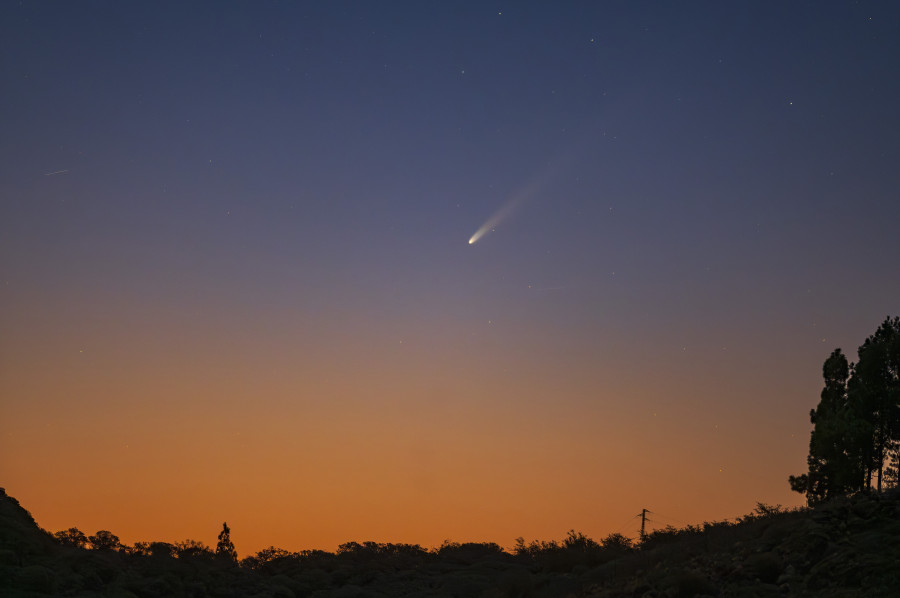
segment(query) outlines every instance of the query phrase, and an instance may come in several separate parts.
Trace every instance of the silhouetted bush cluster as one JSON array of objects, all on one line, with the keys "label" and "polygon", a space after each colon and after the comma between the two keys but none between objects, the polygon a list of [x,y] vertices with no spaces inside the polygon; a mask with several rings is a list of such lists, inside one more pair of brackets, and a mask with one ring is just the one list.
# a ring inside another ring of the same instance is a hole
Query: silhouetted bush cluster
[{"label": "silhouetted bush cluster", "polygon": [[599,543],[581,533],[570,530],[563,542],[547,541],[536,541],[526,544],[523,538],[517,538],[513,551],[520,562],[524,562],[534,568],[545,571],[565,572],[592,567],[620,557],[635,549],[632,541],[621,534],[612,534]]}]

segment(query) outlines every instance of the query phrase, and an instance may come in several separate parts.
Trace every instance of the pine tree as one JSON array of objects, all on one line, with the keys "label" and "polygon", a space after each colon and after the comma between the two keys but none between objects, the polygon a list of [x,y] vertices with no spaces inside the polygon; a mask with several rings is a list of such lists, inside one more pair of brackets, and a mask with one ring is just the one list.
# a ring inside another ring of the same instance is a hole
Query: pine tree
[{"label": "pine tree", "polygon": [[826,359],[823,369],[825,384],[819,404],[809,415],[814,428],[811,433],[807,473],[788,477],[792,490],[805,494],[810,504],[841,494],[872,490],[874,476],[875,488],[880,492],[885,484],[896,485],[898,481],[897,470],[900,464],[900,339],[900,318],[886,319],[872,336],[868,337],[858,351],[859,362],[850,364],[838,348]]},{"label": "pine tree", "polygon": [[793,490],[806,494],[810,504],[850,490],[859,476],[856,472],[858,459],[847,449],[854,444],[851,440],[855,423],[847,402],[847,389],[850,367],[841,350],[836,348],[822,366],[825,384],[818,407],[810,412],[810,421],[815,426],[811,434],[808,460],[808,473],[801,476],[792,476],[789,480]]},{"label": "pine tree", "polygon": [[868,425],[866,460],[866,488],[872,485],[872,477],[876,475],[876,488],[882,490],[886,467],[890,470],[890,458],[900,439],[900,318],[886,318],[872,336],[868,337],[858,351],[859,360],[854,369],[848,388],[850,399],[860,416]]},{"label": "pine tree", "polygon": [[230,538],[230,529],[227,525],[227,522],[223,522],[223,529],[218,536],[218,541],[215,552],[216,556],[226,559],[232,562],[237,562],[237,552]]}]

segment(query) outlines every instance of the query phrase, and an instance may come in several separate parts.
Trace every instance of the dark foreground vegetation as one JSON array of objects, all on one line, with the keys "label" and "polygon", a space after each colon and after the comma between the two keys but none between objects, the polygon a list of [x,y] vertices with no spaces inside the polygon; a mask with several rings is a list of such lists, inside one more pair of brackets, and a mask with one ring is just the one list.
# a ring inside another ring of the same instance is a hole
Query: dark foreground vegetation
[{"label": "dark foreground vegetation", "polygon": [[789,510],[759,504],[755,512],[732,522],[719,522],[653,532],[636,545],[618,534],[598,542],[572,531],[563,542],[519,542],[511,553],[492,543],[446,544],[432,551],[406,544],[344,543],[336,553],[317,551],[290,552],[272,547],[239,561],[230,551],[226,528],[220,538],[218,552],[198,542],[121,544],[109,531],[82,538],[74,529],[52,535],[39,528],[26,510],[0,489],[0,596],[92,596],[129,597],[193,596],[326,597],[576,597],[803,596],[896,596],[900,582],[900,492],[893,490],[838,497],[809,508]]}]

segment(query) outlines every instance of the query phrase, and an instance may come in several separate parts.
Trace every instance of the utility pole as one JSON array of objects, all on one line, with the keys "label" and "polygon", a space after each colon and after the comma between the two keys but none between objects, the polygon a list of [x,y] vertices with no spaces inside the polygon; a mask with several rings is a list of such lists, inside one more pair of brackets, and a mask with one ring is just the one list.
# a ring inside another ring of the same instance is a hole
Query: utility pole
[{"label": "utility pole", "polygon": [[640,538],[643,543],[645,538],[645,534],[646,514],[649,512],[645,507],[640,514],[641,518],[641,525]]}]

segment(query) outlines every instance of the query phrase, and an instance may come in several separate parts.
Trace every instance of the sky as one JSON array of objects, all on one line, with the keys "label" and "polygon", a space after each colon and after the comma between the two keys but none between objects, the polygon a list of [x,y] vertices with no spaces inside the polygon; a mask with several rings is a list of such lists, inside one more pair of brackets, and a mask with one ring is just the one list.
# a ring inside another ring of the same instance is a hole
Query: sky
[{"label": "sky", "polygon": [[572,528],[598,540],[615,531],[635,538],[643,507],[656,527],[735,518],[758,503],[800,505],[786,478],[803,472],[824,359],[839,346],[850,356],[888,315],[900,315],[900,144],[900,4],[885,2],[53,2],[7,1],[0,6],[0,483],[47,529],[112,530],[124,542],[196,539],[214,546],[224,520],[242,557],[268,547],[333,550],[346,541],[405,542],[431,547],[450,541],[559,540]]}]

